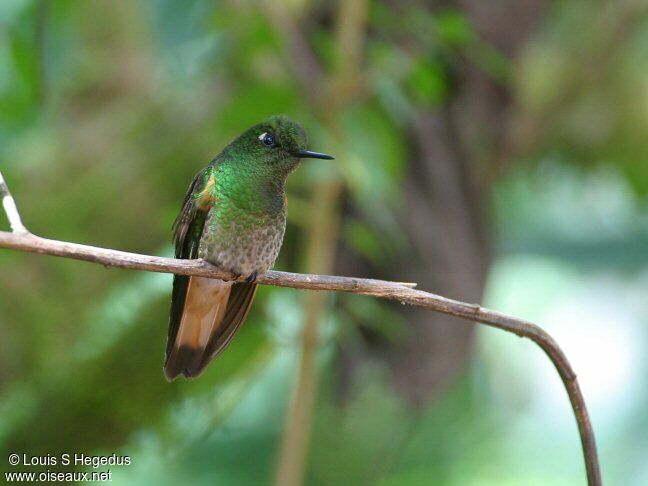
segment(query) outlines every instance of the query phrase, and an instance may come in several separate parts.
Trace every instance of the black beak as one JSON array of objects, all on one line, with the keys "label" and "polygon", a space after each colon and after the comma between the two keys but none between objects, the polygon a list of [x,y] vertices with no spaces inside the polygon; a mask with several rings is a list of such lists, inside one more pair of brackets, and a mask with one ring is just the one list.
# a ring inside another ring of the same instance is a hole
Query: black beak
[{"label": "black beak", "polygon": [[332,160],[335,158],[331,156],[326,154],[305,150],[301,149],[297,151],[292,154],[294,155],[301,158],[314,158],[321,159]]}]

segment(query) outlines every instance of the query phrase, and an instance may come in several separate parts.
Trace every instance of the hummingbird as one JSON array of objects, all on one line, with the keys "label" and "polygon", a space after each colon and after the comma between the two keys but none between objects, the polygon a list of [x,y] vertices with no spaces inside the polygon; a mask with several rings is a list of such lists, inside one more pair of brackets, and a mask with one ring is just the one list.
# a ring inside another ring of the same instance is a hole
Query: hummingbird
[{"label": "hummingbird", "polygon": [[302,126],[283,115],[275,115],[248,129],[231,143],[202,170],[195,176],[186,193],[180,213],[173,226],[175,257],[182,259],[200,258],[237,277],[245,277],[244,281],[230,281],[192,276],[174,275],[164,371],[166,379],[171,381],[181,374],[186,378],[195,378],[227,347],[247,317],[257,289],[256,277],[273,267],[281,247],[286,226],[286,205],[285,183],[288,175],[297,168],[302,158],[334,159],[329,155],[307,150],[307,138]]}]

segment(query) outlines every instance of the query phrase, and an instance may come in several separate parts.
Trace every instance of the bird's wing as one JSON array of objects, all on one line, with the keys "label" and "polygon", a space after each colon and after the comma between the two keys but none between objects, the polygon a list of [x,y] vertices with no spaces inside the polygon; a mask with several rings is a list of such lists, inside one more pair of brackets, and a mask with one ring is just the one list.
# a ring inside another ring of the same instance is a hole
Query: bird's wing
[{"label": "bird's wing", "polygon": [[173,224],[174,241],[176,258],[190,259],[196,258],[201,235],[208,212],[213,203],[212,188],[215,183],[215,177],[213,167],[209,166],[200,171],[194,178],[185,195],[180,213]]},{"label": "bird's wing", "polygon": [[[193,259],[197,257],[200,240],[209,209],[206,204],[198,204],[207,197],[205,189],[209,186],[207,180],[211,174],[212,170],[210,166],[196,174],[185,195],[180,213],[174,223],[173,228],[173,239],[175,247],[175,257],[183,259]],[[169,321],[167,344],[165,356],[165,372],[169,377],[167,370],[180,326],[190,281],[190,277],[181,275],[174,275],[171,307]]]},{"label": "bird's wing", "polygon": [[[205,278],[174,275],[173,289],[164,369],[167,380],[172,380],[180,374],[188,378],[198,376],[205,368],[230,342],[246,317],[256,291],[256,283],[235,283]],[[213,205],[212,187],[215,182],[213,169],[209,167],[195,177],[186,194],[181,211],[174,225],[174,238],[176,258],[191,259],[196,258],[201,237],[209,210]]]}]

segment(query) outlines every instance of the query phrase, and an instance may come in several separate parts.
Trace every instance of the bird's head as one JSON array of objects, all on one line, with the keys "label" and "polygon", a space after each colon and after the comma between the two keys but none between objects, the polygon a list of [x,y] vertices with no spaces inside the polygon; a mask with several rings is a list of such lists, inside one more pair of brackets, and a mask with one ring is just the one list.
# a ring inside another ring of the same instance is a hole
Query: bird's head
[{"label": "bird's head", "polygon": [[227,148],[232,154],[245,161],[246,164],[254,164],[257,168],[287,173],[293,170],[299,163],[300,159],[305,158],[334,159],[332,156],[307,150],[307,138],[303,129],[300,125],[284,115],[275,115],[248,129]]}]

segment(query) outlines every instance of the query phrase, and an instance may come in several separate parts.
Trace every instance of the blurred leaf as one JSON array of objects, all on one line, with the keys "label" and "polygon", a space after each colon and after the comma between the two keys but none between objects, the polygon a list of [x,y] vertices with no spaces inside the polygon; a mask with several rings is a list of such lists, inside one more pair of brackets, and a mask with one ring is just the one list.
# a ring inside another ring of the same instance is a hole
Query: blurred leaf
[{"label": "blurred leaf", "polygon": [[408,80],[408,86],[417,102],[424,105],[437,106],[441,104],[445,99],[448,90],[445,75],[439,64],[432,62],[428,59],[421,59],[415,65]]},{"label": "blurred leaf", "polygon": [[460,46],[465,44],[472,40],[473,36],[473,30],[469,20],[465,15],[458,11],[452,10],[448,10],[441,13],[436,16],[436,26],[440,39],[447,44]]}]

